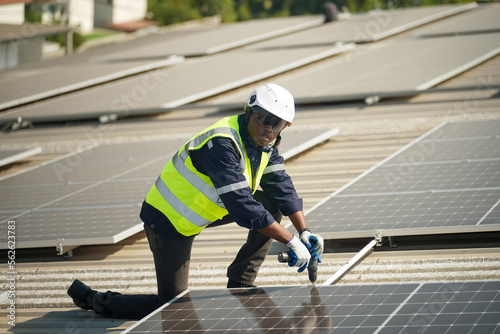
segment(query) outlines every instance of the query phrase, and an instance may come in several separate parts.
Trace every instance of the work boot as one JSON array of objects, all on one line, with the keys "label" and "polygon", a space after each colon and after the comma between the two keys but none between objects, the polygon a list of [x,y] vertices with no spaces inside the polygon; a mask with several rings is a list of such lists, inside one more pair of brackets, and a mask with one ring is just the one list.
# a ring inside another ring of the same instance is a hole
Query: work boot
[{"label": "work boot", "polygon": [[77,279],[76,279],[68,289],[67,294],[72,298],[75,305],[83,309],[90,310],[94,310],[93,303],[93,298],[97,291],[93,290],[89,287]]},{"label": "work boot", "polygon": [[235,281],[231,279],[228,280],[227,288],[242,288],[251,287],[255,287],[255,285],[252,285],[239,282]]}]

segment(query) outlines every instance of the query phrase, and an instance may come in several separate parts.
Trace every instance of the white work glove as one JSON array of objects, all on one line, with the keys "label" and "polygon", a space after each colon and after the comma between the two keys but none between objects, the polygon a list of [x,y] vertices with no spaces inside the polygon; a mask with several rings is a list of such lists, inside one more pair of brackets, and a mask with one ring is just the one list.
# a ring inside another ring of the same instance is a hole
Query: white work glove
[{"label": "white work glove", "polygon": [[288,264],[290,267],[295,266],[299,267],[298,272],[301,272],[305,270],[311,257],[310,253],[306,246],[294,235],[290,241],[286,244],[290,249],[289,254],[292,258]]},{"label": "white work glove", "polygon": [[300,239],[310,252],[312,260],[317,260],[321,264],[321,256],[323,252],[324,248],[324,240],[320,235],[311,233],[309,229],[305,228],[307,229],[302,230],[300,234]]}]

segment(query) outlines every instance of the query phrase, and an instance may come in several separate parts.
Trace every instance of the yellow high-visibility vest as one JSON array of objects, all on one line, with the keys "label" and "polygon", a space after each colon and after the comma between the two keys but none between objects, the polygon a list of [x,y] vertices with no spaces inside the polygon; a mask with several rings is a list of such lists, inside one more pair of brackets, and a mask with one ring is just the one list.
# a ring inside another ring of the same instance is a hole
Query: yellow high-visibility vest
[{"label": "yellow high-visibility vest", "polygon": [[[148,193],[145,201],[163,213],[173,225],[180,234],[187,236],[196,235],[211,223],[229,214],[219,196],[228,192],[248,187],[255,193],[269,160],[271,151],[262,153],[260,166],[255,174],[255,178],[252,177],[251,166],[247,153],[239,132],[238,115],[224,118],[189,140],[168,162],[157,180]],[[238,183],[229,185],[216,189],[208,176],[201,173],[193,166],[190,153],[206,144],[211,145],[210,139],[216,137],[225,137],[231,139],[234,143],[240,156],[240,164],[246,180]]]}]

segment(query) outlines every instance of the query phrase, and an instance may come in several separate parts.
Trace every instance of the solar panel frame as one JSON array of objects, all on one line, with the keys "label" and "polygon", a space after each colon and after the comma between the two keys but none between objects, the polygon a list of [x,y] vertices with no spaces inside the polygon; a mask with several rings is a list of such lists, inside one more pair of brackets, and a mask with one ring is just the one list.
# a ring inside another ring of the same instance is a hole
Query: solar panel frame
[{"label": "solar panel frame", "polygon": [[[497,221],[488,219],[489,214],[488,210],[498,206],[498,201],[500,189],[491,194],[484,200],[488,203],[483,207],[478,207],[479,203],[472,203],[467,206],[462,205],[471,196],[462,192],[455,193],[432,193],[396,194],[377,194],[365,196],[335,197],[332,206],[336,206],[338,211],[347,210],[341,214],[321,213],[325,218],[325,222],[331,221],[336,223],[329,228],[323,228],[318,226],[315,221],[308,219],[308,225],[324,238],[329,239],[359,238],[381,236],[400,236],[442,234],[498,231],[500,227]],[[432,205],[443,198],[447,198],[451,204],[444,208]],[[414,209],[415,201],[419,201],[420,208]],[[440,224],[433,227],[431,220]],[[375,208],[378,213],[374,214],[371,208]]]},{"label": "solar panel frame", "polygon": [[[497,146],[500,121],[485,121],[449,123],[441,124],[377,164],[311,208],[306,215],[310,227],[327,239],[335,239],[369,237],[423,235],[496,231],[500,230],[500,170],[499,165],[500,151]],[[458,157],[449,155],[450,147],[442,144],[453,143],[463,144],[467,141],[459,137],[472,134],[470,141],[479,141],[482,146],[485,138],[492,142],[486,151],[478,149],[478,145],[470,145],[462,160],[447,160]],[[412,159],[412,152],[421,152],[419,159]],[[491,155],[485,154],[488,149],[493,151]],[[476,136],[481,132],[483,136]],[[485,125],[484,131],[480,128]]]},{"label": "solar panel frame", "polygon": [[41,147],[35,147],[30,149],[8,150],[0,150],[0,167],[3,166],[13,163],[32,156],[41,153],[42,151]]}]

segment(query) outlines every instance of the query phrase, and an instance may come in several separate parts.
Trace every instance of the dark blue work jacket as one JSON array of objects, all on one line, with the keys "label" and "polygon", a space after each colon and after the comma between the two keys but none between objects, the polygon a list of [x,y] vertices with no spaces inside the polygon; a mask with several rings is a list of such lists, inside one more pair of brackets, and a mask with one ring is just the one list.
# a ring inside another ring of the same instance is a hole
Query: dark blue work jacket
[{"label": "dark blue work jacket", "polygon": [[[241,169],[239,154],[230,139],[221,137],[212,138],[212,146],[205,145],[201,148],[191,153],[192,164],[198,171],[210,177],[216,189],[246,180]],[[238,225],[250,229],[259,229],[271,225],[274,221],[272,215],[258,202],[254,198],[250,186],[223,194],[220,197],[231,217]],[[303,204],[296,192],[291,179],[283,168],[263,175],[259,186],[275,204],[285,216],[303,210]],[[145,224],[153,228],[159,233],[169,237],[176,237],[180,236],[172,225],[162,213],[144,201],[141,211],[140,216]],[[238,119],[240,126],[240,134],[252,166],[252,173],[256,173],[260,160],[262,150],[268,148],[257,145],[250,136],[247,131],[244,115],[240,115]],[[268,166],[284,164],[284,160],[276,147],[272,152]]]}]

